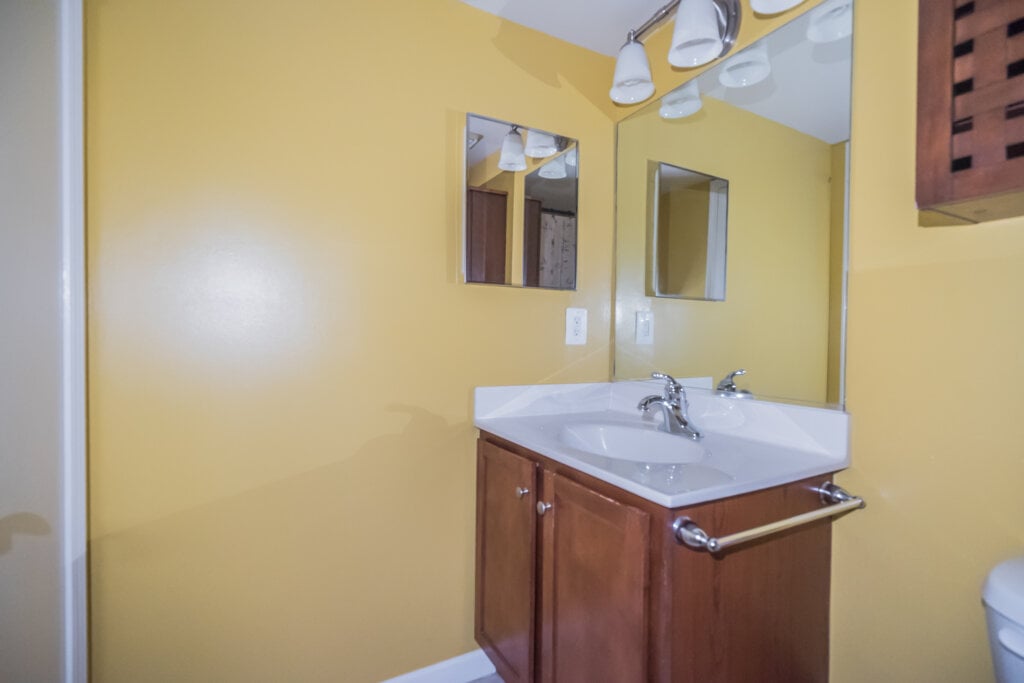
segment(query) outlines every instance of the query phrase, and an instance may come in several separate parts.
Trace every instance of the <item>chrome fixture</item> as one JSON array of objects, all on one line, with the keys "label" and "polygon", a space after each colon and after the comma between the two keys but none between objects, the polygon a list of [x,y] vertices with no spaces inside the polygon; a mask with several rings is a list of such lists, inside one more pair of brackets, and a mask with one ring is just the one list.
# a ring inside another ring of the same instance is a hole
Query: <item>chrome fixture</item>
[{"label": "chrome fixture", "polygon": [[725,376],[718,384],[716,389],[719,395],[724,397],[739,398],[752,398],[752,393],[748,390],[738,388],[734,381],[735,377],[747,374],[746,369],[738,369]]},{"label": "chrome fixture", "polygon": [[663,380],[667,383],[661,396],[653,395],[643,398],[638,404],[638,410],[645,414],[655,405],[661,408],[664,420],[659,429],[667,433],[683,435],[695,440],[701,439],[702,435],[695,425],[688,419],[688,402],[684,388],[670,375],[659,372],[655,372],[650,376],[654,379]]},{"label": "chrome fixture", "polygon": [[641,27],[628,31],[626,41],[618,55],[610,98],[618,104],[636,104],[649,98],[655,91],[648,59],[641,40],[645,34],[662,24],[675,11],[675,23],[672,41],[667,57],[670,64],[677,67],[691,68],[700,66],[729,53],[735,43],[741,19],[740,0],[673,0],[656,11]]},{"label": "chrome fixture", "polygon": [[536,509],[539,516],[542,516],[553,507],[553,503],[539,502],[536,505]]},{"label": "chrome fixture", "polygon": [[672,528],[677,541],[692,548],[706,550],[712,553],[718,553],[731,547],[825,518],[835,516],[852,510],[864,508],[866,504],[863,499],[852,495],[840,487],[830,482],[826,482],[816,489],[825,507],[761,526],[720,537],[711,537],[692,520],[687,517],[679,517],[674,521]]}]

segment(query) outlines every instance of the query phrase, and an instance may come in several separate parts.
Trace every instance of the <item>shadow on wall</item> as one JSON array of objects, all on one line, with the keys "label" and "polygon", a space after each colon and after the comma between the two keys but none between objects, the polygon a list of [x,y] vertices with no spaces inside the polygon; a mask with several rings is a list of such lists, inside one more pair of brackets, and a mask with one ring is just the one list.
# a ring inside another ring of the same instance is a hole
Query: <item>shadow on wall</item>
[{"label": "shadow on wall", "polygon": [[[499,29],[492,41],[496,49],[530,76],[552,87],[562,88],[561,78],[565,80],[601,110],[607,110],[612,106],[607,97],[607,89],[595,91],[593,86],[595,79],[593,62],[579,59],[552,59],[550,51],[539,49],[533,31],[506,20],[502,21]],[[608,57],[608,70],[609,88],[613,65],[612,58]],[[572,50],[580,50],[573,46]]]},{"label": "shadow on wall", "polygon": [[348,681],[352,683],[375,681],[425,666],[459,643],[463,652],[472,649],[472,610],[475,467],[473,426],[465,421],[449,425],[444,418],[417,406],[391,405],[396,432],[370,440],[344,460],[93,541],[93,676],[109,683],[121,681],[242,680]]},{"label": "shadow on wall", "polygon": [[44,518],[36,514],[27,512],[22,512],[0,517],[0,555],[4,555],[12,549],[14,535],[22,535],[45,536],[52,532],[52,528]]}]

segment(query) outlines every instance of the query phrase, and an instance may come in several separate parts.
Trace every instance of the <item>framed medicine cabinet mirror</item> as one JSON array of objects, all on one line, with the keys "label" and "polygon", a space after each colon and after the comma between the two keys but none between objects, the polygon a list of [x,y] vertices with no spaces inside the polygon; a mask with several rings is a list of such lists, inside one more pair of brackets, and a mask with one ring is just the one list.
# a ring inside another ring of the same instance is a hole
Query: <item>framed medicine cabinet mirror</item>
[{"label": "framed medicine cabinet mirror", "polygon": [[576,289],[578,181],[578,140],[516,123],[470,114],[467,118],[465,163],[466,189],[464,232],[464,273],[466,282],[568,290]]},{"label": "framed medicine cabinet mirror", "polygon": [[658,369],[678,377],[703,378],[713,386],[728,373],[741,368],[748,372],[735,383],[761,397],[837,406],[843,403],[847,202],[853,0],[826,0],[792,12],[795,18],[749,47],[738,51],[619,122],[617,133],[615,379],[639,379]]}]

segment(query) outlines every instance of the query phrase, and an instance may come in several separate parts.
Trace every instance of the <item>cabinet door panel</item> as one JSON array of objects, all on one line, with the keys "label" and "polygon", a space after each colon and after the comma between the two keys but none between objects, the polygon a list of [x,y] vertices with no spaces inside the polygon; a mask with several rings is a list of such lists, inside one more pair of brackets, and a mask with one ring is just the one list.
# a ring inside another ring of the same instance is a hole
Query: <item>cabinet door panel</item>
[{"label": "cabinet door panel", "polygon": [[[536,463],[486,442],[480,441],[478,445],[477,474],[477,517],[475,637],[506,683],[525,683],[533,680],[535,631],[534,620],[536,586],[535,554],[536,542]],[[516,488],[528,489],[528,493],[520,495]]]},{"label": "cabinet door panel", "polygon": [[553,505],[543,518],[542,570],[541,679],[547,683],[593,683],[597,681],[641,682],[647,680],[647,627],[649,515],[641,510],[612,500],[556,474],[545,472],[543,501]]}]

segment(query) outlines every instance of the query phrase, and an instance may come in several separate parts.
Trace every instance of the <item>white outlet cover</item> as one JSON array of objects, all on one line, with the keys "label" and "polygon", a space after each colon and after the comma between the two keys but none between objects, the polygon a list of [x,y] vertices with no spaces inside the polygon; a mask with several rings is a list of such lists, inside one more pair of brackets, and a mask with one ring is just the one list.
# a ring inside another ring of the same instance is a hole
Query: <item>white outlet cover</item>
[{"label": "white outlet cover", "polygon": [[649,310],[636,311],[635,328],[635,343],[638,345],[649,345],[653,344],[653,313]]},{"label": "white outlet cover", "polygon": [[587,309],[583,308],[566,308],[566,330],[565,341],[566,345],[585,345],[587,337]]}]

